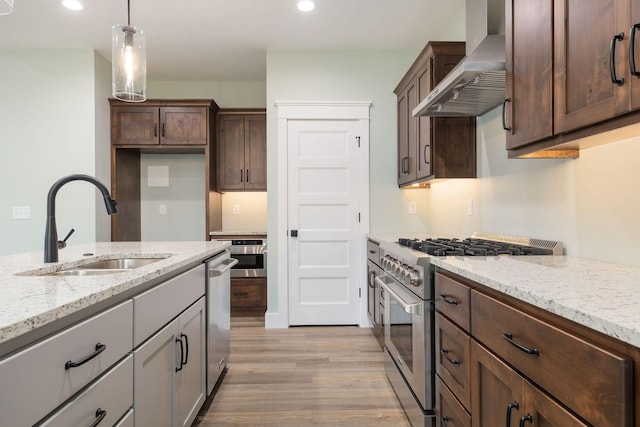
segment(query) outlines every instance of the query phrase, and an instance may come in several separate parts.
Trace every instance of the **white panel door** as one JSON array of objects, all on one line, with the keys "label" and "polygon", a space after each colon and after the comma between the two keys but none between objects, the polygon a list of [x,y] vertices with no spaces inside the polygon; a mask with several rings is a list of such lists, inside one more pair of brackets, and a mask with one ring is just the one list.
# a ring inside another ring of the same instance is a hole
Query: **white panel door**
[{"label": "white panel door", "polygon": [[[358,257],[360,252],[358,200],[358,120],[289,120],[288,125],[288,171],[289,275],[289,325],[302,325],[358,324]],[[297,236],[291,236],[291,230],[297,230]]]}]

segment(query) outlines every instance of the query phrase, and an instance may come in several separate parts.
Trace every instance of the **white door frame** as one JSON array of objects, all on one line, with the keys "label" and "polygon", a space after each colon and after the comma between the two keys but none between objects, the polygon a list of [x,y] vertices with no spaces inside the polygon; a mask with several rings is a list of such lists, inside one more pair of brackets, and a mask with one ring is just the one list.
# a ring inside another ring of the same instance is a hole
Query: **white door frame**
[{"label": "white door frame", "polygon": [[358,282],[360,293],[358,313],[359,327],[370,327],[367,315],[366,261],[366,235],[369,230],[369,122],[371,102],[316,102],[294,101],[277,101],[275,104],[277,112],[277,156],[278,160],[277,181],[278,192],[277,211],[277,253],[278,283],[276,284],[278,291],[278,312],[267,311],[265,322],[266,327],[285,328],[289,326],[288,307],[288,155],[288,120],[359,120],[360,148],[358,152],[359,170],[358,177],[360,192],[358,199],[358,207],[360,214],[359,230],[361,235]]}]

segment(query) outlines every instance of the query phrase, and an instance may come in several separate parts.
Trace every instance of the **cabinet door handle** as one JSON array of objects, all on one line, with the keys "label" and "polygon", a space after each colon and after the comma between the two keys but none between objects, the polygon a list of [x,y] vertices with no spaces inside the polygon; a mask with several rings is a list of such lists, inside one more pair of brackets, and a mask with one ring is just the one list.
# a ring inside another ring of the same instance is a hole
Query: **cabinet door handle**
[{"label": "cabinet door handle", "polygon": [[519,425],[519,427],[524,427],[525,423],[527,421],[533,424],[533,419],[531,415],[530,414],[526,414],[528,415],[521,417]]},{"label": "cabinet door handle", "polygon": [[429,162],[427,158],[427,150],[430,146],[431,145],[425,144],[423,148],[423,158],[424,164],[429,164]]},{"label": "cabinet door handle", "polygon": [[511,103],[511,98],[506,98],[503,100],[502,109],[502,126],[505,131],[511,131],[513,127],[508,127],[506,124],[506,105],[507,103]]},{"label": "cabinet door handle", "polygon": [[240,173],[240,181],[241,183],[244,182],[243,179],[243,174],[244,172],[241,168]]},{"label": "cabinet door handle", "polygon": [[513,336],[511,332],[508,332],[503,334],[503,338],[511,344],[520,350],[528,354],[539,356],[539,350],[536,348],[528,348],[521,344],[520,344],[513,340]]},{"label": "cabinet door handle", "polygon": [[443,293],[439,296],[443,299],[443,301],[451,305],[458,305],[459,303],[457,300],[449,298],[448,297],[447,295]]},{"label": "cabinet door handle", "polygon": [[630,70],[631,74],[636,76],[640,76],[640,72],[637,70],[635,60],[635,37],[636,29],[640,28],[640,22],[632,25],[630,32],[629,59],[630,57]]},{"label": "cabinet door handle", "polygon": [[402,159],[402,173],[404,173],[408,174],[409,172],[409,157],[407,156]]},{"label": "cabinet door handle", "polygon": [[158,126],[157,122],[154,122],[154,137],[157,137],[158,135]]},{"label": "cabinet door handle", "polygon": [[462,363],[459,360],[453,359],[449,356],[449,351],[446,349],[441,349],[441,353],[445,359],[454,365],[458,366]]},{"label": "cabinet door handle", "polygon": [[369,284],[368,284],[370,288],[375,289],[375,271],[371,271],[369,274]]},{"label": "cabinet door handle", "polygon": [[182,361],[183,366],[188,364],[189,350],[188,336],[186,335],[181,333],[180,336],[181,339],[184,338],[185,344],[185,354],[184,361]]},{"label": "cabinet door handle", "polygon": [[99,343],[95,344],[95,351],[89,355],[82,359],[76,362],[70,360],[65,363],[65,370],[72,368],[78,367],[86,363],[92,359],[96,357],[106,349],[106,345]]},{"label": "cabinet door handle", "polygon": [[245,173],[246,178],[246,182],[249,183],[250,181],[249,174],[249,170],[247,169]]},{"label": "cabinet door handle", "polygon": [[507,407],[506,420],[506,427],[511,427],[511,414],[513,409],[519,409],[519,404],[515,401],[510,403],[509,403]]},{"label": "cabinet door handle", "polygon": [[165,135],[165,124],[163,121],[161,131],[161,135],[164,139]]},{"label": "cabinet door handle", "polygon": [[620,86],[624,84],[624,78],[618,79],[616,75],[615,60],[615,48],[617,41],[622,41],[624,37],[624,33],[622,31],[621,33],[614,35],[611,40],[610,51],[610,71],[612,83],[616,84]]},{"label": "cabinet door handle", "polygon": [[449,426],[448,425],[449,417],[445,416],[444,415],[441,419],[441,425],[445,427]]},{"label": "cabinet door handle", "polygon": [[100,408],[98,408],[95,413],[96,419],[91,423],[89,427],[95,427],[99,425],[107,415],[107,411]]},{"label": "cabinet door handle", "polygon": [[179,343],[180,351],[180,357],[179,362],[180,362],[179,366],[175,368],[176,373],[177,372],[182,370],[183,368],[184,347],[184,346],[183,342],[181,338],[182,337],[178,338],[175,338],[175,342],[178,343]]}]

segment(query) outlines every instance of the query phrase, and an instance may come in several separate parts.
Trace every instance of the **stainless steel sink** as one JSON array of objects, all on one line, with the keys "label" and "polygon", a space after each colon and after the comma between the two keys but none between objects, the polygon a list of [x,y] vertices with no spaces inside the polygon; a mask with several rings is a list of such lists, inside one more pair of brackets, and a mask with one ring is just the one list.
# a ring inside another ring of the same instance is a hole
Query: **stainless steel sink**
[{"label": "stainless steel sink", "polygon": [[148,265],[167,258],[173,254],[154,254],[154,256],[145,256],[141,254],[143,256],[133,257],[120,257],[115,255],[110,259],[101,260],[79,265],[75,265],[55,271],[43,271],[40,269],[33,271],[19,273],[16,275],[39,276],[77,276],[100,275],[113,274],[127,271]]},{"label": "stainless steel sink", "polygon": [[72,268],[74,269],[105,270],[126,270],[133,269],[156,262],[165,258],[119,258],[117,259],[113,259],[97,261],[92,263],[77,266]]}]

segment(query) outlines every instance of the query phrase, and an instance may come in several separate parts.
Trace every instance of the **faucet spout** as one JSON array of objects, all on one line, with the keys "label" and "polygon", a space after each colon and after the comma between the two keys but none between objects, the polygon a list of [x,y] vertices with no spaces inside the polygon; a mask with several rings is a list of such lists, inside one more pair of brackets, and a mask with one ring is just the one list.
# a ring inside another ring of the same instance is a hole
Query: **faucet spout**
[{"label": "faucet spout", "polygon": [[106,186],[97,179],[89,175],[77,174],[73,174],[64,177],[55,182],[51,187],[48,193],[47,200],[47,213],[44,248],[44,263],[58,262],[58,243],[57,230],[55,216],[55,198],[57,193],[62,186],[71,181],[80,180],[89,182],[95,185],[102,194],[104,199],[107,212],[110,215],[117,213],[116,205],[117,203],[111,196]]}]

